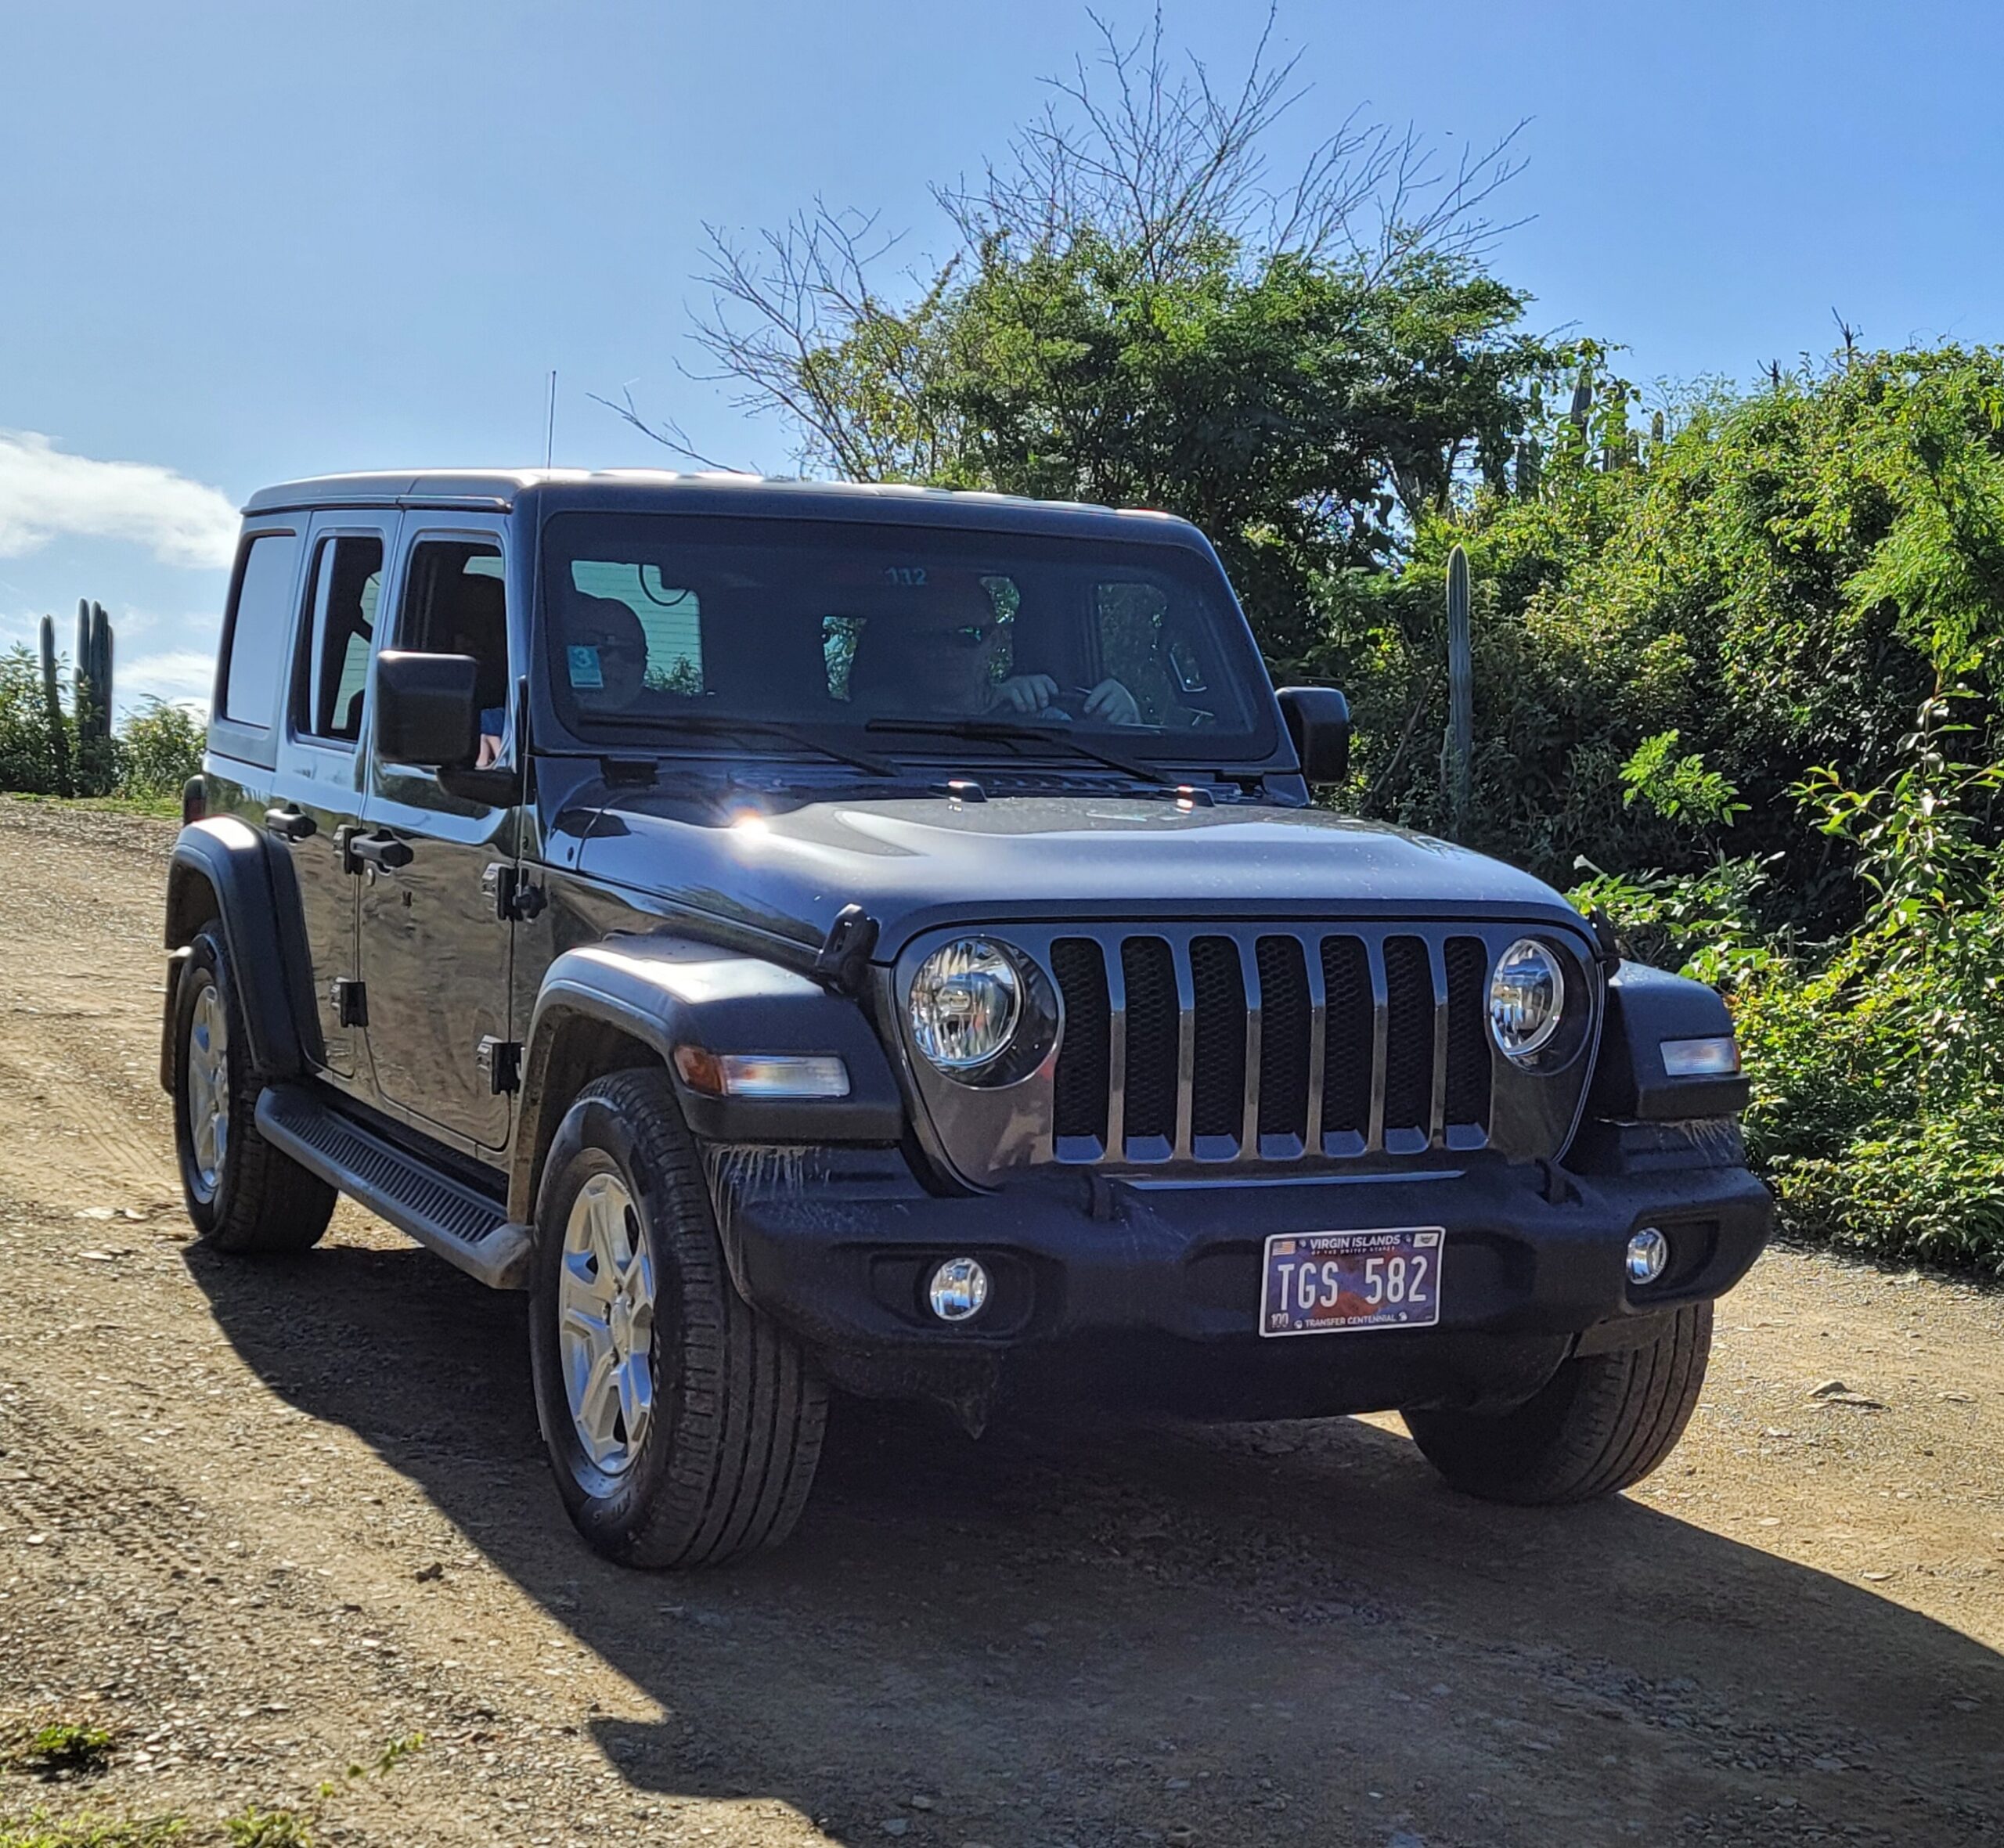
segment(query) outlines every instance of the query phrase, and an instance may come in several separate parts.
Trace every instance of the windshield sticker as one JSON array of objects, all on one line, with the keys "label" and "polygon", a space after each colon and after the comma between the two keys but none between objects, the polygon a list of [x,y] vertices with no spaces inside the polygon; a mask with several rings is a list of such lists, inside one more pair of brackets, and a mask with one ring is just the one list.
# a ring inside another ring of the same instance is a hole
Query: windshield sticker
[{"label": "windshield sticker", "polygon": [[571,645],[567,649],[568,676],[570,683],[574,689],[596,690],[603,688],[604,683],[598,648],[588,645]]},{"label": "windshield sticker", "polygon": [[884,568],[883,575],[888,584],[895,587],[921,588],[925,586],[927,581],[926,568],[923,567],[903,566],[889,566]]}]

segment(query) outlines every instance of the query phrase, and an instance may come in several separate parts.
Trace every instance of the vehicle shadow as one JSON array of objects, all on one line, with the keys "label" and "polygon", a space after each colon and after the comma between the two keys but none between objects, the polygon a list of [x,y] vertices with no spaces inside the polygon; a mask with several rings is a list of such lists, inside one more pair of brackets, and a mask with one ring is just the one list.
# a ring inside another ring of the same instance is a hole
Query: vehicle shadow
[{"label": "vehicle shadow", "polygon": [[593,1721],[597,1742],[637,1793],[784,1799],[836,1839],[937,1842],[1489,1843],[1595,1839],[1979,1841],[2004,1834],[2004,1659],[1961,1633],[1865,1590],[1622,1499],[1557,1513],[1490,1508],[1451,1495],[1403,1438],[1356,1421],[1220,1428],[1000,1429],[975,1444],[924,1414],[839,1403],[814,1501],[793,1544],[770,1558],[719,1574],[645,1578],[601,1562],[571,1534],[546,1473],[525,1374],[523,1299],[490,1294],[422,1253],[332,1245],[285,1263],[247,1265],[190,1248],[189,1270],[243,1360],[296,1408],[354,1431],[578,1640],[661,1705],[660,1722]]}]

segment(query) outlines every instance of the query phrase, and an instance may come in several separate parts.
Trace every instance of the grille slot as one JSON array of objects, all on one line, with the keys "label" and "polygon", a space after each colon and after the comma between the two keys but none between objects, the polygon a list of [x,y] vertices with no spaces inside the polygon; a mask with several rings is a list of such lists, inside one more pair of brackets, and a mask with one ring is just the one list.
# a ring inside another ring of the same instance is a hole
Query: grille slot
[{"label": "grille slot", "polygon": [[1263,1155],[1268,1138],[1291,1138],[1296,1145],[1306,1143],[1312,1038],[1312,1010],[1303,945],[1293,937],[1267,936],[1259,938],[1255,955],[1262,1004],[1258,1130]]},{"label": "grille slot", "polygon": [[1321,942],[1321,953],[1326,1003],[1322,1133],[1325,1140],[1335,1137],[1343,1153],[1361,1152],[1368,1130],[1374,1063],[1375,1007],[1366,946],[1354,937],[1327,937]]},{"label": "grille slot", "polygon": [[[1230,938],[1203,937],[1191,942],[1190,954],[1195,1002],[1195,1039],[1192,1081],[1191,1134],[1198,1154],[1227,1157],[1237,1151],[1244,1118],[1245,1098],[1247,999],[1243,969],[1237,943]],[[1229,1144],[1224,1147],[1204,1147],[1206,1143]]]},{"label": "grille slot", "polygon": [[1484,1015],[1490,960],[1487,948],[1480,938],[1455,936],[1444,946],[1448,1000],[1447,1057],[1445,1116],[1448,1126],[1471,1126],[1487,1132],[1491,1085],[1490,1040]]},{"label": "grille slot", "polygon": [[1423,1147],[1431,1125],[1433,1072],[1434,1007],[1430,960],[1425,941],[1415,936],[1387,938],[1383,950],[1388,1007],[1385,1088],[1384,1123],[1389,1149],[1395,1136],[1418,1136]]},{"label": "grille slot", "polygon": [[1104,1149],[1107,1133],[1111,1081],[1111,1010],[1104,953],[1096,941],[1065,938],[1052,944],[1053,970],[1063,1001],[1065,1021],[1064,1039],[1054,1073],[1054,1134],[1060,1139],[1087,1138]]},{"label": "grille slot", "polygon": [[1180,1014],[1173,957],[1170,943],[1159,937],[1137,936],[1125,940],[1121,953],[1126,1010],[1125,1132],[1130,1154],[1157,1155],[1158,1151],[1136,1149],[1136,1143],[1153,1139],[1162,1144],[1158,1158],[1171,1152],[1177,1128]]}]

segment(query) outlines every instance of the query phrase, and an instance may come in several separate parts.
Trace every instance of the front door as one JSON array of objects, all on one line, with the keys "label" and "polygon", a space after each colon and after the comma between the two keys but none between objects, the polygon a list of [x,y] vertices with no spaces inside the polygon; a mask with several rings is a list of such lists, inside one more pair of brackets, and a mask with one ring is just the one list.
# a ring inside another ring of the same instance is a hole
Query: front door
[{"label": "front door", "polygon": [[[375,845],[359,865],[360,966],[366,990],[369,1052],[379,1101],[400,1115],[492,1151],[507,1140],[511,925],[499,912],[496,896],[506,888],[488,871],[516,862],[520,812],[449,794],[432,773],[377,759],[372,765],[361,839]],[[470,516],[431,528],[409,514],[392,646],[412,651],[471,654],[479,664],[484,730],[499,740],[502,763],[514,761],[506,544],[503,523]]]},{"label": "front door", "polygon": [[343,859],[344,834],[359,820],[363,803],[359,738],[377,607],[398,517],[341,514],[316,517],[308,534],[309,564],[265,827],[289,863],[312,974],[326,1069],[339,1079],[355,1077],[359,1039],[353,990],[358,974],[356,884]]}]

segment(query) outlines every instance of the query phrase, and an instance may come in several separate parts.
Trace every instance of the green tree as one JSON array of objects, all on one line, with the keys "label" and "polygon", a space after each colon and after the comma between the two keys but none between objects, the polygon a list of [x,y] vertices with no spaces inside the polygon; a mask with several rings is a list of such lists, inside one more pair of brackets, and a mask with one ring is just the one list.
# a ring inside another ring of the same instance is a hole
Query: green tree
[{"label": "green tree", "polygon": [[[1552,376],[1571,355],[1520,330],[1528,299],[1482,268],[1486,201],[1512,171],[1507,142],[1441,173],[1415,140],[1350,120],[1284,182],[1267,171],[1268,132],[1302,94],[1262,34],[1238,82],[1220,86],[1201,64],[1173,69],[1159,20],[1152,34],[1130,45],[1106,33],[1098,63],[1053,83],[1051,104],[975,186],[938,190],[959,247],[928,276],[887,291],[877,281],[889,250],[870,218],[819,206],[746,247],[712,230],[715,308],[699,337],[744,409],[781,413],[809,470],[1170,510],[1198,521],[1217,543],[1269,657],[1283,672],[1308,663],[1321,644],[1320,582],[1344,571],[1383,571],[1418,521],[1440,514],[1465,480],[1503,487],[1534,382]],[[629,401],[622,413],[687,453],[676,428],[649,424]]]}]

